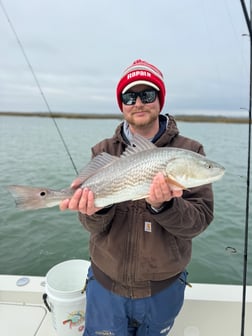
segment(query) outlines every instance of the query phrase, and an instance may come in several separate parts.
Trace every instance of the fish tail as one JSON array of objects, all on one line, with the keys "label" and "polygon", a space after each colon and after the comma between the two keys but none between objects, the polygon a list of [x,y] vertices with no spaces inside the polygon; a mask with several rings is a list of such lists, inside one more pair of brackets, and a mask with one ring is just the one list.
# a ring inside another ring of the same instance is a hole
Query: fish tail
[{"label": "fish tail", "polygon": [[[11,185],[6,187],[13,197],[15,201],[17,208],[23,210],[28,210],[45,208],[55,206],[59,204],[60,200],[67,198],[61,191],[57,192],[47,188],[34,187],[15,185]],[[57,193],[57,197],[54,196],[55,193]]]}]

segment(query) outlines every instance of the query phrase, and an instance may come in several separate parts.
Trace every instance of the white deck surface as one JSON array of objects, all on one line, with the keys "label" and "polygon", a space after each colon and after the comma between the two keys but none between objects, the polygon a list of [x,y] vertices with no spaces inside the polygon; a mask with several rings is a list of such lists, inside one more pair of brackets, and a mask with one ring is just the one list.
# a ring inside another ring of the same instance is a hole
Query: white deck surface
[{"label": "white deck surface", "polygon": [[[242,287],[240,286],[193,284],[193,288],[186,288],[186,299],[182,310],[175,323],[175,325],[169,335],[174,336],[239,336],[241,328],[241,309]],[[57,335],[52,326],[50,313],[45,309],[42,296],[45,291],[44,284],[45,279],[42,277],[29,277],[29,283],[21,287],[16,286],[16,281],[21,277],[15,276],[0,275],[0,336],[55,336]],[[251,286],[247,288],[246,319],[246,323],[245,336],[252,336],[252,324],[251,320],[252,312],[252,288]]]},{"label": "white deck surface", "polygon": [[12,276],[0,275],[0,336],[55,336],[56,333],[52,326],[51,318],[50,314],[45,307],[42,298],[43,293],[45,292],[44,283],[45,279],[42,277],[29,277],[29,282],[26,286],[20,287],[16,286],[16,281],[21,277],[17,276]]},{"label": "white deck surface", "polygon": [[[172,336],[237,336],[241,335],[242,296],[242,286],[217,285],[197,284],[193,284],[193,288],[187,288],[186,293],[186,299],[182,310],[177,318],[174,326],[170,334]],[[246,319],[246,323],[245,336],[252,336],[252,323],[251,319],[252,313],[252,288],[251,286],[247,288]]]}]

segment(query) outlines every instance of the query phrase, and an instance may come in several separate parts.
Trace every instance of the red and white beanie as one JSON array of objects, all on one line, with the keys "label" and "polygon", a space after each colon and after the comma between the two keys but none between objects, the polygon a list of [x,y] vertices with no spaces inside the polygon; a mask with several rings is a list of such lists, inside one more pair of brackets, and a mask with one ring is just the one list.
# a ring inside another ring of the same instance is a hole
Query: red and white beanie
[{"label": "red and white beanie", "polygon": [[136,85],[143,84],[150,86],[156,89],[158,92],[160,104],[160,112],[162,109],[165,101],[165,97],[166,91],[162,72],[155,66],[140,59],[138,59],[124,71],[123,75],[118,84],[116,91],[118,104],[121,111],[122,111],[122,105],[121,94],[127,92],[131,88]]}]

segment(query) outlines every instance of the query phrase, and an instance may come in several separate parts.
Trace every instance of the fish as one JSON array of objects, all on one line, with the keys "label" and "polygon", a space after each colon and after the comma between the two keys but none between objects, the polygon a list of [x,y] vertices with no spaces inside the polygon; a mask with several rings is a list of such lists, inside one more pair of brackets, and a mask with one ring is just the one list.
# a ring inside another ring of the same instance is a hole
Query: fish
[{"label": "fish", "polygon": [[[224,175],[225,169],[223,166],[205,157],[205,156],[190,150],[172,147],[158,147],[148,140],[139,135],[135,135],[131,143],[119,157],[103,152],[92,159],[81,171],[78,177],[81,188],[87,188],[93,191],[95,206],[101,208],[122,202],[131,200],[133,201],[143,199],[148,197],[151,184],[156,174],[161,172],[172,189],[188,190],[190,188],[197,187],[217,181]],[[71,187],[59,190],[41,187],[35,187],[19,185],[9,185],[7,188],[14,198],[17,209],[27,210],[38,209],[57,206],[61,201],[72,197],[76,189],[71,188]]]}]

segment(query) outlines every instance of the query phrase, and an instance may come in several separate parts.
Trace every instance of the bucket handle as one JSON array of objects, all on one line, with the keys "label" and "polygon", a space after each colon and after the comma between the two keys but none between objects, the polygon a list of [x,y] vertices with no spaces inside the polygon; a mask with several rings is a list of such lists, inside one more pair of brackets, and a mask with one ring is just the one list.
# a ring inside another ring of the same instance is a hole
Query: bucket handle
[{"label": "bucket handle", "polygon": [[47,300],[48,295],[45,293],[44,293],[42,298],[43,298],[44,303],[49,312],[51,312],[51,308],[48,303]]}]

